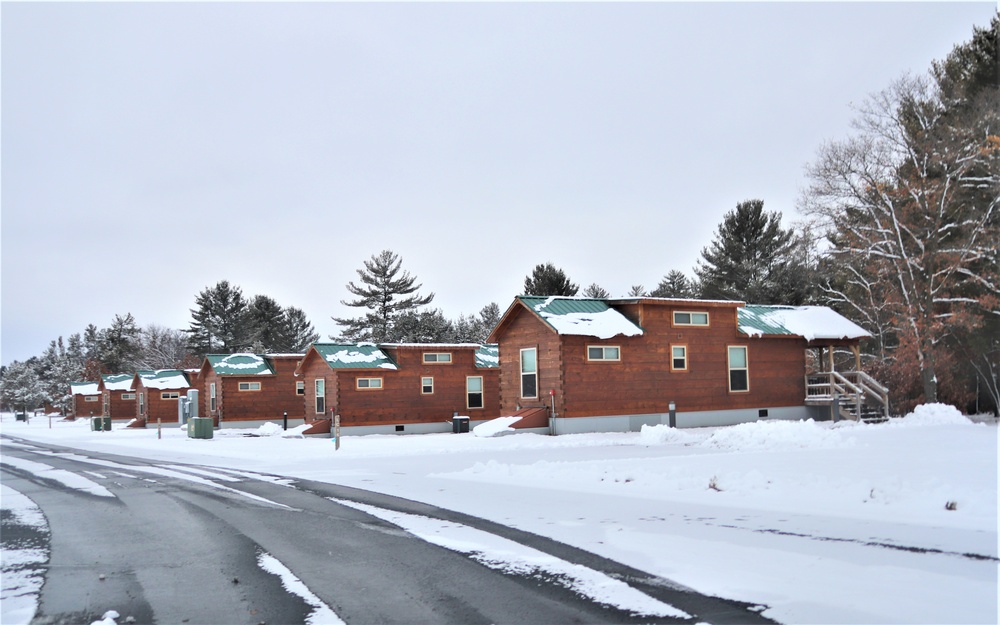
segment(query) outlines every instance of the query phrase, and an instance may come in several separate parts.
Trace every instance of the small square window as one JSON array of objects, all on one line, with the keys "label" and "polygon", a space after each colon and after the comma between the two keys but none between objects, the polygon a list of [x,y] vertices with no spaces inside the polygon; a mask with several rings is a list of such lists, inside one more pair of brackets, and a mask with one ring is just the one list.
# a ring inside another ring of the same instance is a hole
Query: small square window
[{"label": "small square window", "polygon": [[681,370],[679,371],[687,370],[687,347],[683,345],[673,345],[671,348],[671,370]]},{"label": "small square window", "polygon": [[299,395],[305,395],[305,381],[297,381],[295,384],[296,394]]},{"label": "small square window", "polygon": [[421,377],[421,390],[422,394],[433,394],[434,390],[434,381],[433,377]]}]

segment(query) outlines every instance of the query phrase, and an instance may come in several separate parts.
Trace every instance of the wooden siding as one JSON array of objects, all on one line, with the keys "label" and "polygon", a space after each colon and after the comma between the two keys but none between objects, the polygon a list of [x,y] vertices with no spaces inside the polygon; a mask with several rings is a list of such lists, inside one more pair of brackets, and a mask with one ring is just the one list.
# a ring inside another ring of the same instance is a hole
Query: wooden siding
[{"label": "wooden siding", "polygon": [[[136,389],[135,412],[137,418],[144,418],[147,425],[156,425],[158,418],[163,423],[178,423],[178,408],[179,398],[186,396],[188,388],[178,389],[166,389],[150,388],[140,383]],[[139,393],[145,394],[145,414],[139,414]],[[178,398],[170,399],[163,399],[162,395],[166,393],[178,394]]]},{"label": "wooden siding", "polygon": [[[522,306],[512,311],[500,336],[499,346],[500,362],[500,414],[509,415],[523,408],[550,406],[549,390],[554,391],[557,404],[557,412],[562,411],[558,403],[564,395],[560,338],[551,328]],[[521,398],[520,349],[537,348],[537,398]]]},{"label": "wooden siding", "polygon": [[[134,395],[135,391],[112,391],[104,389],[101,404],[103,416],[108,416],[115,420],[123,420],[135,418],[136,412],[136,403],[135,399],[122,399],[122,395],[127,394]],[[106,400],[110,396],[110,403]]]},{"label": "wooden siding", "polygon": [[[201,396],[199,416],[212,417],[217,427],[228,421],[279,421],[287,410],[289,419],[303,419],[305,407],[303,396],[296,393],[295,382],[302,379],[294,374],[302,355],[283,356],[266,356],[276,374],[270,375],[218,375],[206,360],[197,377],[192,382],[192,387],[198,389]],[[210,409],[210,385],[216,383],[217,393],[217,410],[213,413]],[[239,390],[240,382],[255,382],[261,385],[260,391]]]},{"label": "wooden siding", "polygon": [[[74,395],[73,416],[80,418],[88,418],[92,416],[101,416],[103,411],[102,396],[98,394],[96,395]],[[87,397],[95,398],[95,401],[86,401]]]}]

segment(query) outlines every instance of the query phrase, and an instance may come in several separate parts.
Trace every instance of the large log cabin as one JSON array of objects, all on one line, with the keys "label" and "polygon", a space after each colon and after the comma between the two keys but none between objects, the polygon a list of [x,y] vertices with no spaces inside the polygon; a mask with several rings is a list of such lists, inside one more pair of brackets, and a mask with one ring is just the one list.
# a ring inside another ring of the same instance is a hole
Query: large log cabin
[{"label": "large log cabin", "polygon": [[186,371],[174,369],[163,369],[161,370],[140,370],[135,374],[132,384],[136,394],[135,405],[135,427],[144,427],[161,423],[178,423],[178,401],[192,387]]},{"label": "large log cabin", "polygon": [[207,355],[195,379],[200,396],[199,417],[212,417],[216,427],[234,428],[239,427],[245,428],[259,426],[265,422],[284,423],[286,413],[289,427],[300,425],[304,422],[304,388],[294,371],[302,359],[303,354],[259,354],[241,353],[225,355]]},{"label": "large log cabin", "polygon": [[[885,390],[860,370],[859,341],[869,333],[825,307],[747,306],[740,302],[641,298],[607,300],[578,298],[520,296],[509,307],[488,340],[500,346],[500,413],[531,417],[514,427],[538,428],[538,414],[545,414],[551,434],[605,431],[635,431],[645,424],[669,424],[672,405],[677,427],[730,425],[762,419],[860,418],[873,403],[882,415],[886,408]],[[854,371],[836,371],[833,353],[847,351],[854,354]]]},{"label": "large log cabin", "polygon": [[343,434],[406,433],[446,432],[452,429],[454,416],[467,416],[472,424],[499,417],[498,385],[499,376],[496,346],[472,344],[354,344],[316,343],[310,347],[296,373],[305,386],[306,420],[316,422],[315,433],[328,426],[334,415],[339,415]]},{"label": "large log cabin", "polygon": [[95,416],[101,416],[103,412],[102,399],[102,394],[99,389],[99,383],[87,381],[71,382],[71,394],[73,399],[72,410],[70,418],[87,418]]},{"label": "large log cabin", "polygon": [[109,417],[113,420],[133,419],[135,415],[135,392],[132,386],[133,374],[105,374],[98,384],[98,390],[101,394],[102,399],[101,416]]}]

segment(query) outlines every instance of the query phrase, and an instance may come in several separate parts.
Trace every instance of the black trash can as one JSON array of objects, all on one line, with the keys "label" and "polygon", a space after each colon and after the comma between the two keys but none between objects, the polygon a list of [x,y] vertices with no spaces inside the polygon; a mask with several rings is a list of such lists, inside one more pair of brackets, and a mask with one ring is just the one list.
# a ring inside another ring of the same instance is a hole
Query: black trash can
[{"label": "black trash can", "polygon": [[453,433],[468,433],[470,430],[470,417],[466,416],[453,416]]}]

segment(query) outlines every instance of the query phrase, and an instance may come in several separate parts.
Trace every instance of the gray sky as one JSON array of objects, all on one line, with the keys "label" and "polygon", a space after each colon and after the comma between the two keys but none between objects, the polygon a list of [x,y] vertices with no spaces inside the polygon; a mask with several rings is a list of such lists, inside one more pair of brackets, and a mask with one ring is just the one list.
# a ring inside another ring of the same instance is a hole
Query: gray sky
[{"label": "gray sky", "polygon": [[6,2],[2,12],[2,363],[41,354],[50,341],[131,312],[139,324],[187,328],[196,294],[222,279],[304,310],[324,339],[339,330],[329,316],[352,316],[345,285],[369,256],[391,248],[450,319],[496,301],[505,310],[536,263],[553,262],[582,288],[595,281],[617,297],[637,283],[652,289],[669,269],[690,273],[725,213],[742,200],[757,198],[792,222],[805,168],[825,141],[846,138],[854,104],[906,72],[922,73],[996,13],[996,3],[575,4],[157,3],[59,4]]}]

